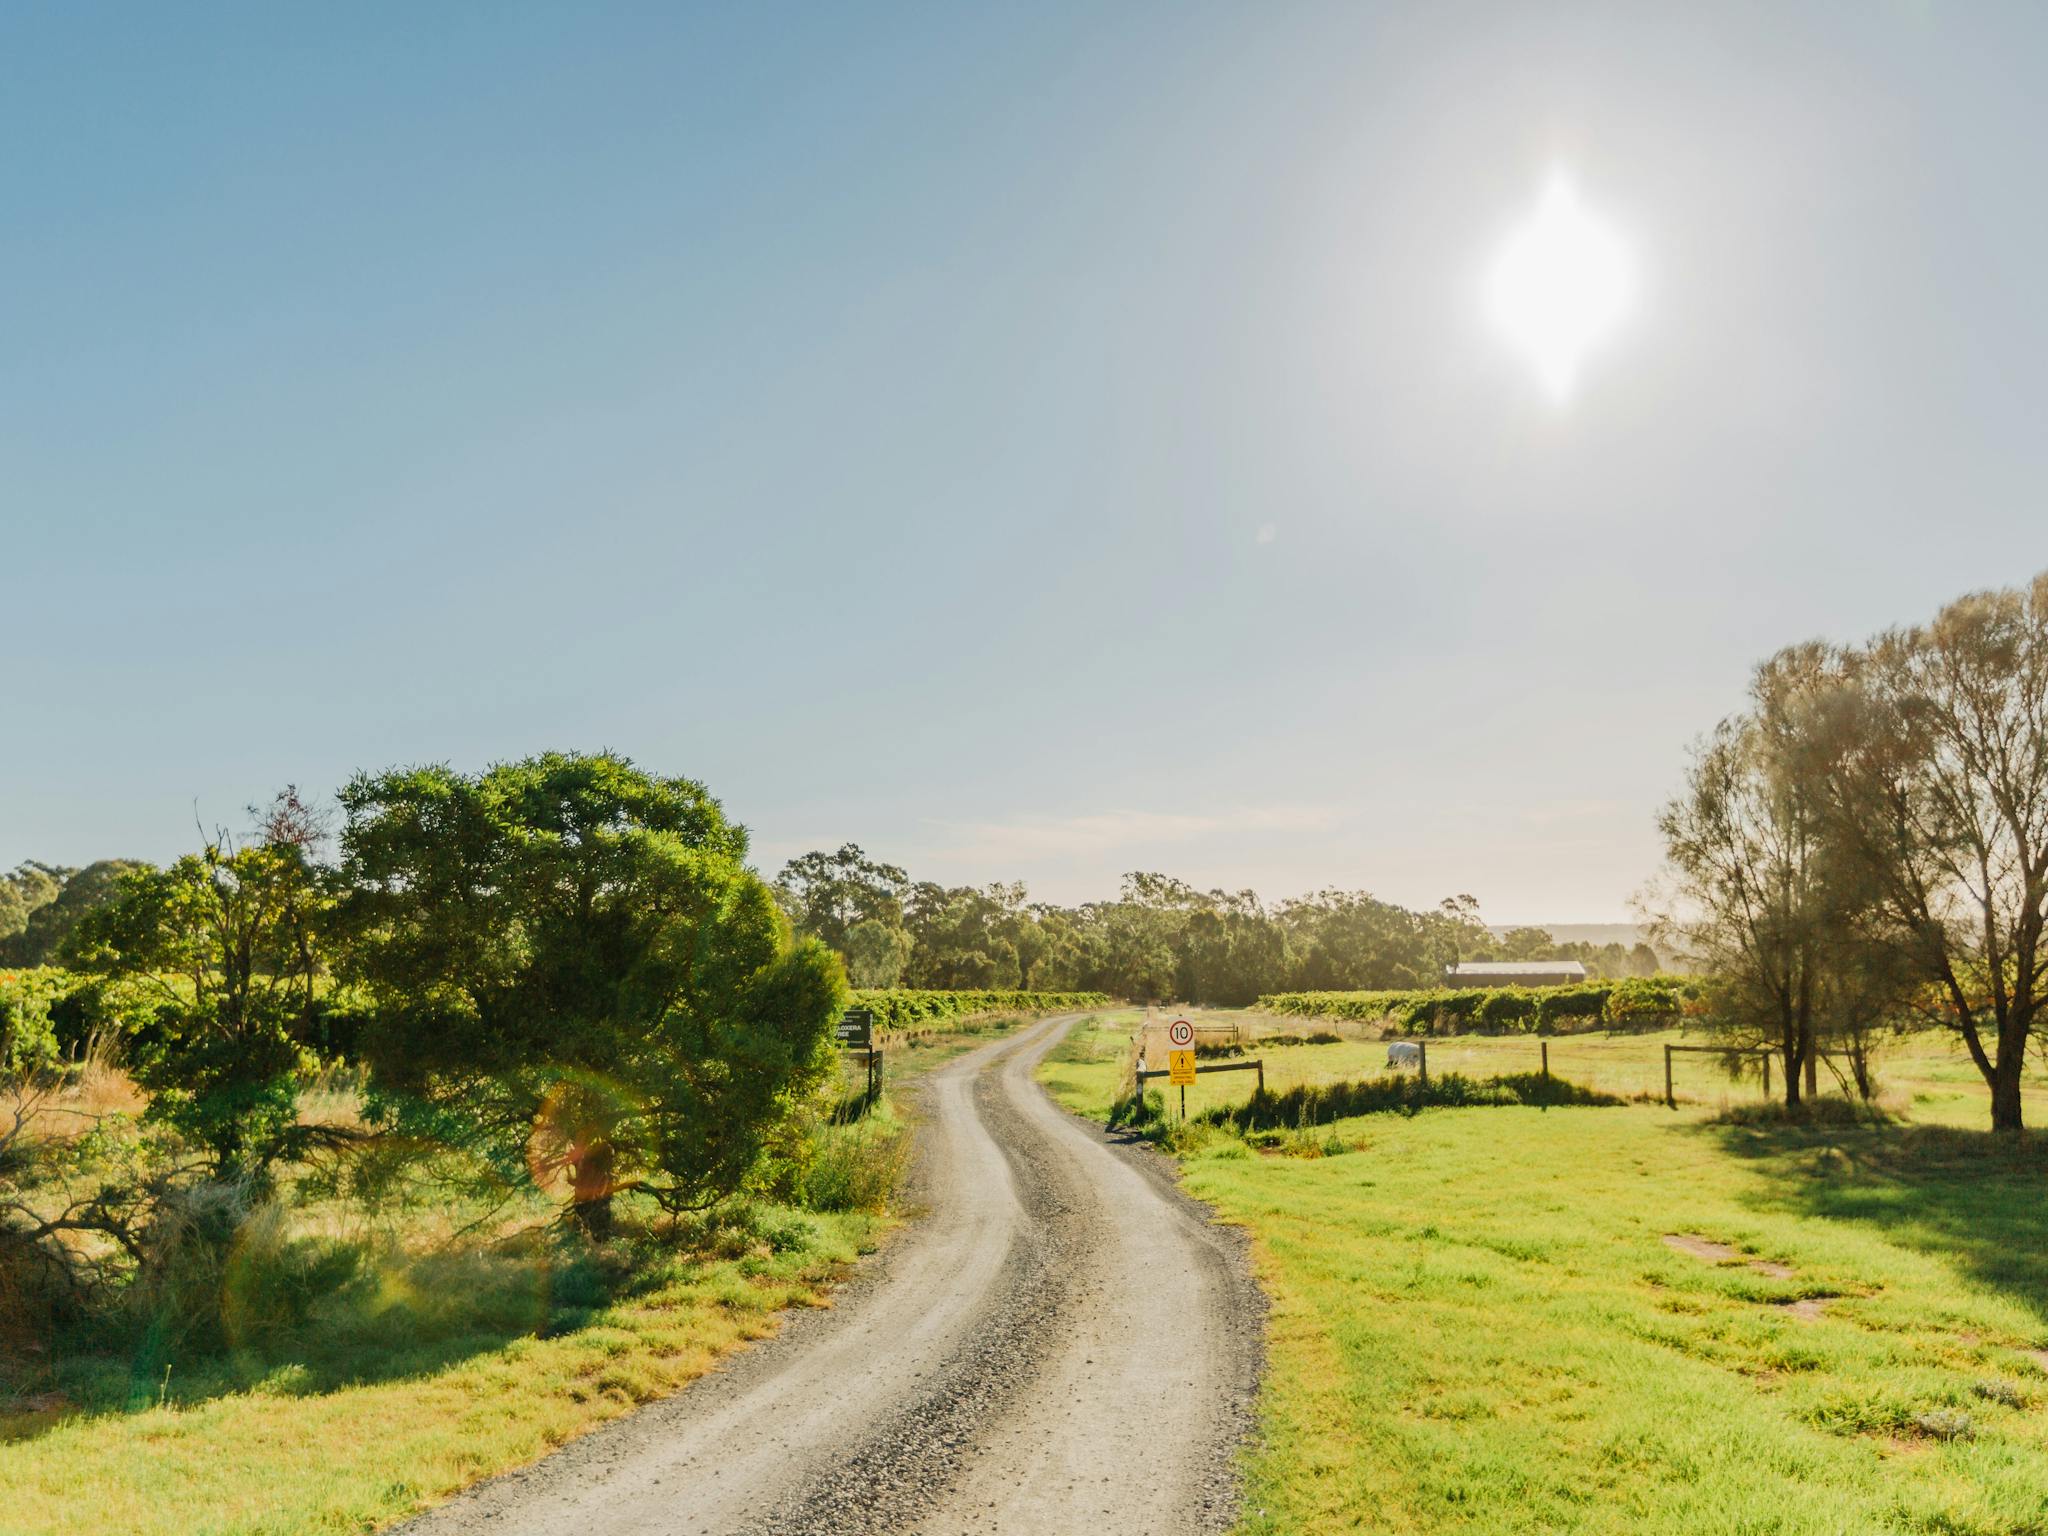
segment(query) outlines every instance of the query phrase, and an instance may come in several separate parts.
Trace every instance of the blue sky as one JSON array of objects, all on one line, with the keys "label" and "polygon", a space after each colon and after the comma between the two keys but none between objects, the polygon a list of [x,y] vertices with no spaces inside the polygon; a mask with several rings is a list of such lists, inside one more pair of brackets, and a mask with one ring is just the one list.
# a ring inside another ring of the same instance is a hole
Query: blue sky
[{"label": "blue sky", "polygon": [[[0,689],[0,861],[171,855],[287,780],[327,793],[356,768],[602,745],[704,780],[753,831],[760,863],[850,839],[948,882],[1022,878],[1042,897],[1083,900],[1141,866],[1276,896],[1337,884],[1416,903],[1471,890],[1496,920],[1617,918],[1655,866],[1654,806],[1675,787],[1686,742],[1737,703],[1751,662],[1809,634],[1850,638],[2048,565],[2040,405],[2048,379],[2048,98],[2034,88],[2048,14],[2029,6],[1811,5],[428,6],[19,6],[0,20],[0,579],[12,624]],[[1485,325],[1476,297],[1488,256],[1557,164],[1636,246],[1639,305],[1561,409]]]}]

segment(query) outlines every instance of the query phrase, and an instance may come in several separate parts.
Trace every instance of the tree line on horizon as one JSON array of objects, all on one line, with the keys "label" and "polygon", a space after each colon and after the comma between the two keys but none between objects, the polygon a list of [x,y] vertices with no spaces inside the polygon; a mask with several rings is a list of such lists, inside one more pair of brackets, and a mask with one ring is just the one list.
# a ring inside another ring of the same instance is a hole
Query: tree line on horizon
[{"label": "tree line on horizon", "polygon": [[1448,964],[1484,960],[1580,960],[1594,976],[1621,978],[1656,974],[1660,961],[1649,945],[1561,943],[1541,928],[1516,928],[1498,937],[1480,921],[1478,903],[1469,894],[1448,898],[1433,909],[1412,910],[1363,892],[1328,889],[1270,905],[1252,891],[1203,890],[1160,872],[1130,872],[1115,899],[1068,906],[1031,902],[1022,882],[950,887],[912,876],[850,843],[833,852],[813,851],[787,861],[773,885],[795,928],[840,954],[856,987],[1007,988],[1099,992],[1136,1001],[1241,1006],[1284,992],[1437,987]]}]

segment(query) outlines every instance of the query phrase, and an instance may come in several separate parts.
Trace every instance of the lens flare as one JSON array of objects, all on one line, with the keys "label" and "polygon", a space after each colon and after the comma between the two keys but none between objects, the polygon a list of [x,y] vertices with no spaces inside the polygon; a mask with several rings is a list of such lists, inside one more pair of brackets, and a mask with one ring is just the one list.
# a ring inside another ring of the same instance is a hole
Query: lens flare
[{"label": "lens flare", "polygon": [[564,1076],[547,1092],[536,1115],[527,1146],[528,1169],[537,1187],[553,1196],[567,1195],[579,1204],[605,1199],[629,1185],[646,1163],[648,1149],[638,1143],[645,1133],[641,1102],[620,1083],[588,1072]]},{"label": "lens flare", "polygon": [[1507,239],[1492,268],[1488,293],[1491,314],[1507,339],[1528,357],[1547,393],[1561,404],[1575,393],[1584,359],[1613,333],[1634,307],[1637,286],[1634,253],[1618,233],[1584,206],[1572,182],[1560,171],[1548,180],[1534,214]]}]

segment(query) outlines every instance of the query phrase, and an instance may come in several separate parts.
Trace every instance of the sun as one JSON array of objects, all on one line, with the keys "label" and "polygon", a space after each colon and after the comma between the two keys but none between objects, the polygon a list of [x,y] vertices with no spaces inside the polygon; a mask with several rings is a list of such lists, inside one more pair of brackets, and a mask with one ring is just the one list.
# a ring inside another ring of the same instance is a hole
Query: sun
[{"label": "sun", "polygon": [[1573,398],[1584,361],[1626,319],[1634,305],[1637,287],[1634,252],[1618,232],[1585,207],[1569,177],[1559,171],[1551,173],[1533,213],[1509,237],[1493,262],[1488,288],[1490,312],[1503,334],[1532,363],[1545,390],[1560,404]]}]

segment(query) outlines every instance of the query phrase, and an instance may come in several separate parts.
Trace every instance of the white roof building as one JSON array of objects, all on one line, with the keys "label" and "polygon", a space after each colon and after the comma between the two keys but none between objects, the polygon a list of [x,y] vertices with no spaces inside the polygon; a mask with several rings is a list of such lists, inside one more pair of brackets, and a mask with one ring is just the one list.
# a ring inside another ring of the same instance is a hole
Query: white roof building
[{"label": "white roof building", "polygon": [[1463,962],[1443,968],[1446,986],[1541,986],[1562,985],[1586,981],[1589,973],[1580,961],[1512,961],[1508,962]]}]

